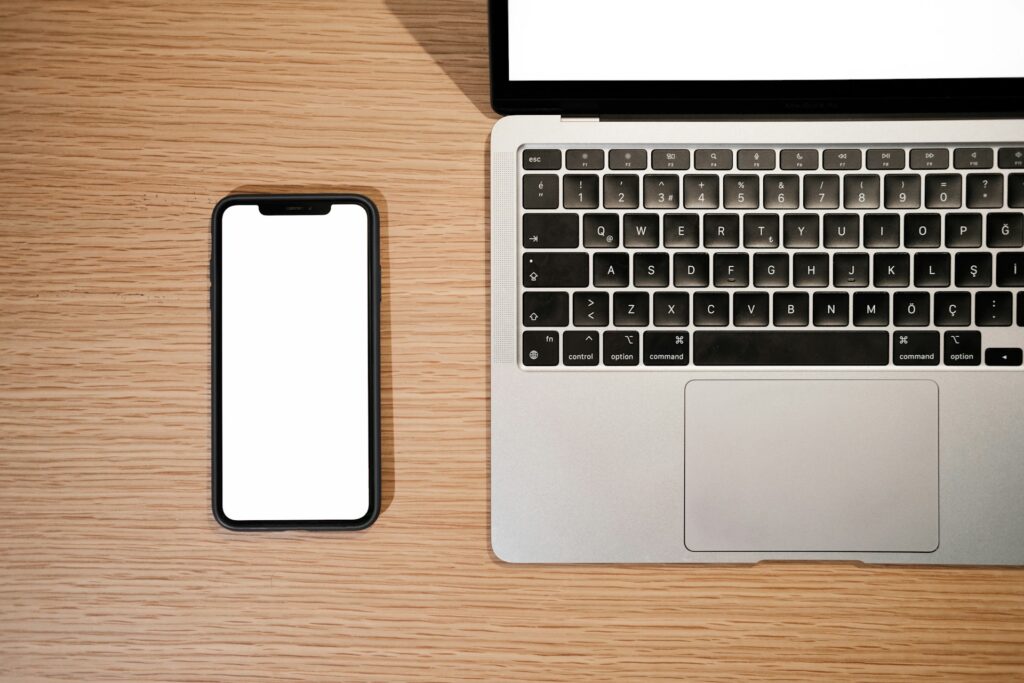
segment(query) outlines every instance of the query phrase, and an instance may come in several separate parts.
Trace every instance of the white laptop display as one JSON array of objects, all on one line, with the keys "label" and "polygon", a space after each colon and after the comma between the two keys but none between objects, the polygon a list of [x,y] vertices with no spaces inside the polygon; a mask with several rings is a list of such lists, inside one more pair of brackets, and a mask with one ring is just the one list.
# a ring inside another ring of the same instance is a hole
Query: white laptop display
[{"label": "white laptop display", "polygon": [[496,556],[511,562],[754,562],[766,559],[857,560],[876,563],[1024,564],[1024,57],[1024,4],[1011,0],[874,0],[832,7],[810,0],[683,2],[664,0],[491,0],[492,102],[501,115],[491,139],[492,302],[491,537]]}]

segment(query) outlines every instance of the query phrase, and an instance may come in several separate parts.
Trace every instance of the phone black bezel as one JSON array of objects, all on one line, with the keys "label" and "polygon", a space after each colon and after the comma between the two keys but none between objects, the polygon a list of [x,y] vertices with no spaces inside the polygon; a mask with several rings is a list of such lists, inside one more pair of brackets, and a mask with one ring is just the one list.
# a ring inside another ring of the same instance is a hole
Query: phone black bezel
[{"label": "phone black bezel", "polygon": [[[379,515],[381,506],[380,405],[380,318],[379,213],[373,202],[367,197],[356,194],[322,194],[264,195],[242,194],[226,196],[215,206],[212,217],[212,249],[210,267],[211,350],[212,358],[212,457],[211,478],[213,515],[221,526],[234,531],[285,530],[360,530],[371,526]],[[359,204],[368,214],[368,247],[367,252],[368,296],[369,434],[369,503],[367,515],[355,520],[262,520],[242,521],[230,519],[223,511],[221,485],[222,476],[221,465],[221,320],[221,224],[224,211],[231,206],[242,204],[264,205],[283,212],[313,212],[325,204]]]},{"label": "phone black bezel", "polygon": [[567,116],[709,117],[767,116],[796,117],[948,117],[953,115],[973,118],[1015,116],[1024,112],[1024,78],[773,81],[510,81],[508,70],[508,0],[489,0],[489,31],[491,106],[499,114],[555,114]]}]

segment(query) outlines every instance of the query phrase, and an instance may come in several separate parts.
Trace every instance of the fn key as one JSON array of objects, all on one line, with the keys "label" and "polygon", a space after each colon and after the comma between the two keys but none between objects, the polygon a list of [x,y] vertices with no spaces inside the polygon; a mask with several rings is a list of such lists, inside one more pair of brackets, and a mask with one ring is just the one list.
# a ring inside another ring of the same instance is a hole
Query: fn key
[{"label": "fn key", "polygon": [[523,332],[522,354],[523,364],[527,366],[554,366],[558,364],[559,358],[558,332],[532,331]]}]

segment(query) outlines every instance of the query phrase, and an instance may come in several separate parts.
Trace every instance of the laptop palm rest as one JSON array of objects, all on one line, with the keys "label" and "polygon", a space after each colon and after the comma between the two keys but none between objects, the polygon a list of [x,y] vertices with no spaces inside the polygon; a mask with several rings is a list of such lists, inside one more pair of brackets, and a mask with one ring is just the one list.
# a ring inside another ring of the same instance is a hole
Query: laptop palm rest
[{"label": "laptop palm rest", "polygon": [[809,552],[813,551],[930,552],[938,547],[938,386],[932,381],[920,380],[694,380],[685,388],[685,547],[692,551]]}]

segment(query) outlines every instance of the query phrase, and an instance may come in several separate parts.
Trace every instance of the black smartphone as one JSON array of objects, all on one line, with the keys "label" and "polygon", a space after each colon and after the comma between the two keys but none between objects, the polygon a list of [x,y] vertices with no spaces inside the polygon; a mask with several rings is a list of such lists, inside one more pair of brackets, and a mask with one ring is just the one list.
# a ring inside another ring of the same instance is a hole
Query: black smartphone
[{"label": "black smartphone", "polygon": [[380,290],[378,213],[372,201],[359,195],[306,195],[229,196],[216,205],[212,220],[211,299],[212,325],[212,510],[219,524],[233,530],[318,529],[363,529],[374,523],[380,508],[379,311]]}]

